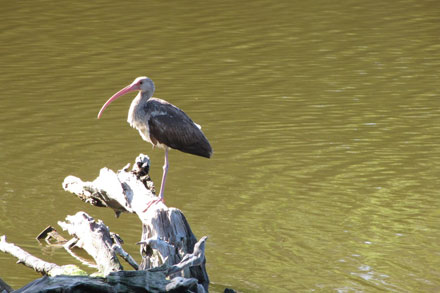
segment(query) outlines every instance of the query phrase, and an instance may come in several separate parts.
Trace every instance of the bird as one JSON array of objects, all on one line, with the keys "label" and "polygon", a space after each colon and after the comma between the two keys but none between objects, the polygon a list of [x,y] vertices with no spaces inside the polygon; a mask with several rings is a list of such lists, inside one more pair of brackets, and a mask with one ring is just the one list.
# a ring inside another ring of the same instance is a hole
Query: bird
[{"label": "bird", "polygon": [[153,79],[143,76],[137,78],[130,84],[117,92],[107,100],[100,110],[96,118],[100,119],[105,109],[114,101],[125,94],[136,91],[138,92],[137,96],[133,99],[129,109],[127,121],[132,127],[138,130],[141,137],[146,141],[157,147],[164,149],[165,153],[161,186],[158,198],[150,202],[144,212],[146,212],[151,205],[160,201],[164,202],[164,193],[169,164],[168,159],[168,153],[169,149],[176,149],[186,153],[208,158],[212,156],[213,150],[208,140],[202,131],[200,125],[196,123],[183,111],[174,105],[164,100],[153,97],[155,90]]}]

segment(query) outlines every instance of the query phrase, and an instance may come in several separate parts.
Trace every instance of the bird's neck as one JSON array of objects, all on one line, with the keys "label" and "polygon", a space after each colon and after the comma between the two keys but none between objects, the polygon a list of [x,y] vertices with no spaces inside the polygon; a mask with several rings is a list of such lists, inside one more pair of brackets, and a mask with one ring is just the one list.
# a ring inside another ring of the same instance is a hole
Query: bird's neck
[{"label": "bird's neck", "polygon": [[144,109],[147,102],[150,98],[152,94],[148,92],[139,92],[137,96],[133,99],[129,110],[127,122],[133,127],[137,127],[137,122],[138,120],[142,120],[142,117],[144,117],[145,113],[141,111],[145,111]]},{"label": "bird's neck", "polygon": [[141,97],[139,98],[146,101],[147,100],[151,98],[153,94],[152,92],[148,91],[143,91],[142,93],[141,91],[139,95],[137,96]]}]

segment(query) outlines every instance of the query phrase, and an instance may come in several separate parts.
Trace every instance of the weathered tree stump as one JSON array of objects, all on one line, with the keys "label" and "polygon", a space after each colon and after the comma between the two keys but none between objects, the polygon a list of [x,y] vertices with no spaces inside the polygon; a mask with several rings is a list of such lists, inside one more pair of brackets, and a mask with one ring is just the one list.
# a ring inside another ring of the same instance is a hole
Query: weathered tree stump
[{"label": "weathered tree stump", "polygon": [[[142,222],[142,230],[140,248],[142,259],[140,265],[123,249],[118,235],[110,232],[107,226],[100,220],[95,220],[84,212],[79,212],[72,216],[67,216],[65,221],[57,223],[73,237],[68,242],[51,227],[46,228],[36,239],[45,239],[50,245],[49,236],[58,241],[73,255],[72,246],[81,248],[94,258],[98,272],[95,277],[83,276],[70,276],[73,274],[82,275],[86,273],[73,265],[61,266],[46,262],[31,255],[13,244],[6,241],[6,236],[0,237],[0,250],[18,258],[20,262],[47,276],[30,283],[15,292],[83,292],[87,291],[102,292],[208,292],[209,280],[206,270],[204,250],[207,237],[202,237],[198,242],[182,212],[175,208],[169,208],[161,201],[150,206],[151,201],[156,200],[154,186],[148,174],[150,161],[148,157],[142,154],[137,157],[133,169],[129,171],[129,164],[116,173],[106,168],[101,169],[99,176],[93,182],[85,182],[74,176],[67,176],[62,184],[64,189],[75,194],[82,200],[98,207],[110,207],[118,216],[122,213],[135,213]],[[124,271],[117,255],[122,257],[137,271]]]},{"label": "weathered tree stump", "polygon": [[[82,200],[95,206],[112,208],[118,217],[122,212],[135,213],[142,222],[141,250],[142,260],[140,267],[146,269],[157,267],[165,263],[170,266],[178,264],[185,255],[193,253],[193,248],[197,241],[186,219],[181,211],[175,208],[169,208],[162,202],[155,203],[145,211],[151,201],[157,199],[153,192],[154,186],[148,175],[150,164],[149,156],[141,154],[136,159],[133,168],[129,171],[129,164],[124,167],[116,173],[109,169],[102,168],[98,177],[92,182],[84,182],[75,176],[67,176],[63,183],[63,188],[76,195]],[[188,278],[196,278],[207,291],[209,284],[209,279],[206,271],[204,258],[200,265],[182,270],[180,276]]]}]

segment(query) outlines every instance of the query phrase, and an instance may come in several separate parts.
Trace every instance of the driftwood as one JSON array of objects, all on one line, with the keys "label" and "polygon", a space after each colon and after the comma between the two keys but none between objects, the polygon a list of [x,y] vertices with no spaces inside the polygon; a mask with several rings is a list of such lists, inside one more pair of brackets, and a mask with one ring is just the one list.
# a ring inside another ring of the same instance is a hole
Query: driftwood
[{"label": "driftwood", "polygon": [[[84,212],[79,212],[72,216],[67,216],[65,221],[57,223],[73,237],[68,242],[51,227],[46,228],[36,239],[45,239],[50,245],[50,240],[61,243],[71,254],[75,256],[71,249],[75,247],[82,248],[93,257],[98,272],[95,277],[83,276],[58,276],[62,275],[73,275],[66,270],[73,270],[75,274],[84,275],[85,273],[76,266],[59,266],[34,257],[11,243],[7,243],[4,235],[0,240],[0,250],[9,253],[18,258],[20,262],[37,270],[46,276],[28,284],[16,292],[78,292],[82,291],[105,292],[176,292],[208,292],[209,280],[206,270],[204,250],[207,237],[202,237],[198,242],[182,212],[175,208],[169,208],[162,202],[150,203],[156,199],[154,185],[148,174],[150,161],[148,157],[142,154],[137,157],[133,168],[129,171],[129,164],[116,173],[106,168],[101,169],[100,174],[93,182],[84,182],[75,176],[67,176],[63,183],[63,188],[76,195],[82,200],[98,207],[110,207],[118,216],[122,213],[135,213],[142,222],[142,232],[139,244],[142,258],[140,265],[122,248],[122,241],[118,235],[110,232],[107,226],[100,220],[95,220]],[[127,261],[137,271],[124,271],[118,255]]]},{"label": "driftwood", "polygon": [[74,236],[74,241],[69,241],[66,247],[68,250],[73,246],[82,248],[90,255],[94,258],[99,272],[101,272],[104,276],[111,272],[123,270],[123,268],[116,255],[116,250],[112,248],[114,244],[108,228],[102,221],[96,221],[84,212],[79,212],[73,216],[67,216],[65,222],[58,222],[59,225],[71,235]]},{"label": "driftwood", "polygon": [[10,254],[18,259],[17,263],[24,264],[24,265],[34,269],[36,271],[49,276],[54,276],[66,274],[71,275],[86,275],[86,272],[74,265],[69,265],[59,266],[56,264],[47,262],[36,257],[30,254],[24,250],[12,243],[7,242],[5,234],[0,237],[0,251]]},{"label": "driftwood", "polygon": [[196,292],[199,290],[196,279],[175,278],[170,281],[166,280],[163,271],[158,270],[156,271],[126,271],[112,272],[104,278],[93,278],[82,276],[59,276],[55,278],[45,276],[30,283],[18,290],[13,292],[20,293],[27,293],[44,292],[48,293],[57,292],[71,293],[76,292],[109,292],[113,293],[120,292]]},{"label": "driftwood", "polygon": [[[84,182],[75,176],[67,176],[63,183],[63,189],[76,195],[82,200],[98,207],[111,207],[118,217],[122,212],[135,213],[142,222],[141,253],[143,257],[140,266],[141,270],[160,266],[165,263],[170,266],[178,264],[186,254],[191,254],[197,241],[186,219],[181,211],[175,208],[168,208],[162,201],[150,206],[151,202],[157,199],[154,193],[154,186],[148,174],[150,165],[148,156],[140,154],[136,159],[131,172],[128,164],[116,173],[106,168],[101,169],[99,176],[92,182]],[[190,268],[185,268],[179,275],[188,278],[196,278],[207,291],[209,284],[209,280],[205,266],[205,259],[203,255],[201,264]]]},{"label": "driftwood", "polygon": [[[205,292],[204,287],[198,283],[198,279],[192,278],[175,277],[168,281],[167,277],[190,266],[200,264],[206,237],[204,237],[197,242],[193,254],[185,255],[181,262],[171,267],[165,264],[154,269],[134,271],[117,271],[108,273],[105,277],[88,277],[86,273],[74,265],[59,266],[52,263],[46,262],[31,255],[17,246],[6,241],[6,236],[0,237],[0,250],[4,252],[9,253],[18,258],[20,263],[33,268],[37,271],[47,276],[34,281],[22,288],[14,292],[99,292]],[[80,212],[75,215],[66,217],[71,220],[74,217],[76,221],[82,218],[93,226],[99,225],[103,225],[101,221],[96,222],[85,213]],[[85,240],[87,246],[92,242],[103,245],[103,242],[87,236]],[[4,283],[2,288],[9,293],[12,289],[8,290],[8,285]],[[102,248],[109,254],[110,249]],[[79,243],[84,241],[78,238]],[[103,260],[105,264],[109,260]]]}]

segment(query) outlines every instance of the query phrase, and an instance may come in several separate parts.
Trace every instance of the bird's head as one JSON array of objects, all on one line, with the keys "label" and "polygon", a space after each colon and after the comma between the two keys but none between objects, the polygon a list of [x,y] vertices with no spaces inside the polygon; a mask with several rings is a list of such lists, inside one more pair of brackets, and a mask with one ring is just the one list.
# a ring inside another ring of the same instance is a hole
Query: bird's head
[{"label": "bird's head", "polygon": [[151,93],[151,95],[153,94],[155,90],[155,86],[151,78],[147,77],[138,77],[133,81],[131,85],[135,87],[138,90],[144,93],[145,92]]},{"label": "bird's head", "polygon": [[109,104],[118,98],[130,92],[136,91],[140,91],[142,95],[142,97],[146,96],[148,98],[152,96],[155,90],[155,87],[153,82],[151,78],[145,77],[138,77],[129,85],[125,87],[113,95],[102,107],[98,114],[98,120],[102,115],[103,111],[107,108]]}]

